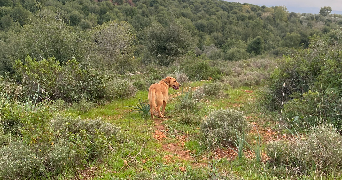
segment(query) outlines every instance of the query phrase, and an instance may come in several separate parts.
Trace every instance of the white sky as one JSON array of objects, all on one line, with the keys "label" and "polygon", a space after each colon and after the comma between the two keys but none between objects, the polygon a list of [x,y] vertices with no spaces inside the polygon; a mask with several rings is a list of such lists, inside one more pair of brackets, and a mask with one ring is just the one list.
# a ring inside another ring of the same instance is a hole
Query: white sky
[{"label": "white sky", "polygon": [[285,5],[287,8],[289,12],[311,13],[313,13],[318,14],[321,7],[328,6],[329,6],[333,9],[332,13],[342,14],[342,0],[225,0],[229,2],[234,2],[247,3],[261,6],[264,5],[269,6],[267,7],[274,6],[278,6]]}]

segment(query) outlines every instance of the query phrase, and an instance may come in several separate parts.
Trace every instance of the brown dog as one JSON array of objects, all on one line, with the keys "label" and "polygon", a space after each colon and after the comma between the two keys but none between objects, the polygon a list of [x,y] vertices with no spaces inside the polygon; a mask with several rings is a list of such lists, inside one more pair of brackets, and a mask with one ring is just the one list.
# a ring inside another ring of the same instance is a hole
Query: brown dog
[{"label": "brown dog", "polygon": [[[163,79],[158,83],[153,84],[149,87],[149,91],[148,96],[150,108],[151,117],[153,120],[153,112],[155,108],[158,114],[162,119],[164,116],[165,109],[168,99],[168,88],[172,87],[172,88],[176,90],[179,89],[180,85],[176,80],[175,78],[171,77],[165,77],[167,78]],[[160,107],[162,107],[162,112],[160,111]]]}]

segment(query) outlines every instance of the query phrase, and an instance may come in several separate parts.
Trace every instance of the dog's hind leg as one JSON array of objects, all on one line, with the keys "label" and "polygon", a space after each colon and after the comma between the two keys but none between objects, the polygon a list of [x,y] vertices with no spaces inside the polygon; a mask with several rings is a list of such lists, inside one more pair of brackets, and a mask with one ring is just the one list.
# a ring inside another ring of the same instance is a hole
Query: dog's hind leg
[{"label": "dog's hind leg", "polygon": [[154,110],[153,106],[150,105],[150,109],[151,119],[153,119],[154,118],[153,113],[153,108]]},{"label": "dog's hind leg", "polygon": [[154,117],[154,109],[156,108],[155,97],[153,94],[154,94],[154,90],[150,90],[152,91],[149,91],[148,96],[150,109],[151,119],[155,118]]},{"label": "dog's hind leg", "polygon": [[163,101],[162,110],[162,112],[161,112],[164,117],[165,114],[163,113],[165,113],[166,101]]},{"label": "dog's hind leg", "polygon": [[164,117],[160,110],[160,109],[163,105],[163,101],[159,99],[158,98],[156,104],[157,102],[157,108],[156,106],[159,117],[163,118]]},{"label": "dog's hind leg", "polygon": [[[160,109],[163,105],[163,100],[162,99],[157,97],[156,99],[157,107],[157,111],[160,118],[163,118],[164,116],[160,111]],[[158,93],[157,96],[159,95]]]}]

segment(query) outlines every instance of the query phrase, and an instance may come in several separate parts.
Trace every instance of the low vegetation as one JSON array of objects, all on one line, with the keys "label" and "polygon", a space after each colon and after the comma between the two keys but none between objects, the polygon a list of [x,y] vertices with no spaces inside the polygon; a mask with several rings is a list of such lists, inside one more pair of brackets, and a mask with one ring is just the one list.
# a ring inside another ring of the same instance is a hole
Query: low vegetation
[{"label": "low vegetation", "polygon": [[[341,15],[331,15],[331,7],[323,7],[318,14],[301,14],[287,12],[285,7],[270,7],[213,0],[155,1],[134,1],[42,0],[18,1],[6,0],[0,2],[0,153],[0,179],[339,179],[342,175],[341,133],[342,87],[341,51],[342,47]],[[147,88],[167,76],[174,76],[182,85],[179,90],[169,89],[170,100],[167,104],[165,118],[150,119]]]},{"label": "low vegetation", "polygon": [[[266,100],[258,88],[263,85],[247,79],[239,86],[232,87],[224,79],[232,77],[226,76],[220,80],[186,81],[180,90],[169,90],[172,98],[166,109],[167,117],[159,126],[163,127],[159,132],[154,129],[158,126],[149,119],[146,89],[140,90],[133,84],[138,84],[140,74],[126,76],[123,82],[131,85],[119,85],[110,89],[118,95],[112,98],[111,103],[96,103],[82,100],[71,104],[61,99],[54,101],[42,98],[20,102],[19,94],[14,93],[17,86],[13,83],[3,80],[2,102],[1,113],[1,153],[7,155],[1,157],[0,177],[6,179],[29,178],[33,179],[48,178],[69,178],[74,177],[99,179],[113,177],[123,178],[180,179],[198,179],[219,178],[234,179],[260,177],[260,172],[264,178],[335,177],[341,173],[338,151],[341,137],[336,126],[321,121],[322,126],[308,129],[303,133],[296,128],[303,125],[289,126],[282,119],[289,111],[288,107],[295,108],[290,102],[285,104],[283,114],[277,115],[258,106]],[[243,71],[254,71],[247,67]],[[249,82],[252,86],[241,86]],[[261,58],[260,63],[267,60]],[[265,75],[264,82],[268,80]],[[308,95],[303,94],[303,99]],[[118,92],[115,88],[121,88]],[[309,111],[310,106],[306,104]]]}]

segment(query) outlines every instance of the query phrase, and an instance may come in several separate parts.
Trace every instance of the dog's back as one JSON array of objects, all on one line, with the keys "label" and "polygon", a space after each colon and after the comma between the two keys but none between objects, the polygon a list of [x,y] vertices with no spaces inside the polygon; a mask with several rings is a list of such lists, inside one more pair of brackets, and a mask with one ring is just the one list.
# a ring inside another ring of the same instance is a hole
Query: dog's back
[{"label": "dog's back", "polygon": [[[148,96],[150,108],[151,118],[153,119],[154,110],[156,110],[159,116],[159,117],[163,118],[164,116],[165,109],[168,99],[168,88],[172,87],[173,88],[176,90],[179,89],[180,84],[174,78],[170,77],[165,77],[167,78],[163,79],[158,83],[152,84],[149,88]],[[162,111],[160,111],[160,109],[162,106]]]}]

